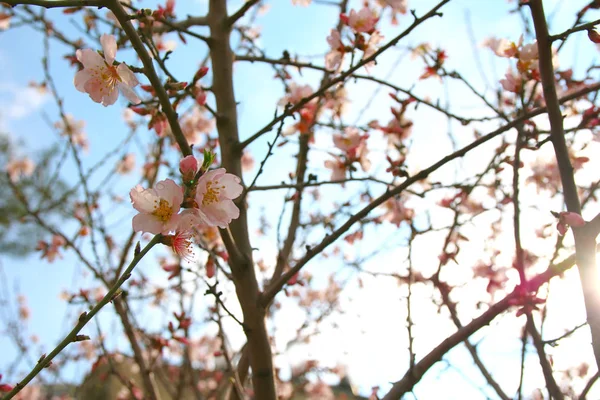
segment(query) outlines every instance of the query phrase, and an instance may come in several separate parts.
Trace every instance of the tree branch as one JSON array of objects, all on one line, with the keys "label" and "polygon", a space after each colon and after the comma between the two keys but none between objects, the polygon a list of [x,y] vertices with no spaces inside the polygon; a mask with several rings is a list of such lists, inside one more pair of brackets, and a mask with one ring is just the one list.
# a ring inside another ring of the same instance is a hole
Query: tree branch
[{"label": "tree branch", "polygon": [[[538,42],[539,62],[539,67],[544,96],[546,102],[551,129],[551,139],[554,148],[560,174],[566,206],[568,211],[581,214],[581,206],[579,200],[572,167],[564,135],[563,120],[556,91],[555,85],[551,43],[543,7],[541,0],[531,0],[529,4]],[[598,367],[600,368],[600,288],[596,271],[595,243],[596,237],[584,228],[573,228],[575,239],[577,261],[587,314],[587,319],[592,335],[592,345]]]},{"label": "tree branch", "polygon": [[49,9],[51,8],[68,7],[97,7],[100,9],[107,6],[107,0],[2,0],[2,3],[7,4],[12,7],[19,5],[28,5],[37,6]]},{"label": "tree branch", "polygon": [[[447,338],[428,354],[417,363],[412,370],[407,372],[401,380],[395,383],[390,391],[384,396],[382,400],[388,400],[399,399],[406,393],[412,390],[422,377],[429,369],[433,365],[442,359],[444,355],[454,347],[465,340],[471,335],[484,326],[489,324],[494,318],[509,308],[512,299],[520,295],[518,287],[517,289],[492,306],[479,317],[473,320],[455,333]],[[575,256],[571,256],[558,264],[550,266],[546,271],[538,275],[531,280],[533,290],[537,289],[551,278],[565,271],[573,266],[575,262]]]},{"label": "tree branch", "polygon": [[321,96],[323,92],[348,78],[356,71],[365,65],[376,60],[377,57],[388,49],[396,45],[402,39],[407,36],[416,28],[421,24],[432,17],[442,15],[437,11],[451,0],[443,0],[435,6],[423,16],[415,19],[411,25],[400,34],[381,47],[369,57],[362,60],[352,67],[335,78],[330,80],[327,85],[323,86],[322,88],[311,95],[306,97],[295,105],[287,110],[249,138],[243,141],[240,145],[243,149],[265,133],[270,131],[280,120],[293,113],[299,110],[305,105],[313,99]]},{"label": "tree branch", "polygon": [[47,355],[41,358],[29,374],[22,380],[8,393],[1,400],[10,400],[20,391],[36,376],[45,368],[50,365],[51,361],[69,344],[78,341],[78,335],[81,330],[105,305],[116,297],[120,288],[131,275],[132,271],[142,258],[149,252],[152,247],[160,241],[161,235],[156,235],[140,252],[136,254],[127,268],[121,276],[101,300],[88,312],[83,312],[80,316],[76,325],[62,341]]},{"label": "tree branch", "polygon": [[176,141],[180,148],[183,155],[185,156],[193,154],[191,148],[181,129],[178,119],[178,115],[171,104],[169,96],[164,87],[153,66],[153,62],[140,38],[129,20],[129,16],[122,7],[118,0],[107,0],[109,7],[123,28],[144,66],[144,71],[155,91],[161,105],[162,109],[166,116]]}]

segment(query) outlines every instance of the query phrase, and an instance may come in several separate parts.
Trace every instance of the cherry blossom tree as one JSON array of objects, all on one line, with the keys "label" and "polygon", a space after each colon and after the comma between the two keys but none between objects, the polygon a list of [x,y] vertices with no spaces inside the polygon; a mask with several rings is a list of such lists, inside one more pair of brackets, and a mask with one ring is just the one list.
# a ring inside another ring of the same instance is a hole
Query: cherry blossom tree
[{"label": "cherry blossom tree", "polygon": [[[597,47],[598,1],[559,2],[536,0],[486,2],[520,29],[500,38],[491,27],[478,38],[468,13],[463,22],[473,49],[473,62],[465,62],[466,47],[445,24],[469,3],[461,0],[267,1],[150,2],[118,0],[1,0],[0,36],[26,31],[40,39],[41,77],[29,85],[52,99],[52,112],[42,112],[48,133],[54,132],[58,156],[37,158],[24,147],[5,146],[3,179],[11,202],[1,206],[11,227],[0,239],[15,242],[15,220],[44,234],[35,241],[35,253],[51,269],[70,262],[77,264],[78,285],[69,285],[65,273],[62,298],[69,306],[59,344],[38,343],[44,332],[31,332],[28,324],[38,310],[28,308],[32,294],[1,286],[3,332],[17,357],[0,365],[1,399],[51,398],[66,370],[79,369],[75,390],[61,389],[61,398],[226,399],[458,398],[592,398],[600,364],[600,292],[595,243],[600,230],[597,162],[599,117]],[[349,385],[349,378],[360,385],[361,398]]]}]

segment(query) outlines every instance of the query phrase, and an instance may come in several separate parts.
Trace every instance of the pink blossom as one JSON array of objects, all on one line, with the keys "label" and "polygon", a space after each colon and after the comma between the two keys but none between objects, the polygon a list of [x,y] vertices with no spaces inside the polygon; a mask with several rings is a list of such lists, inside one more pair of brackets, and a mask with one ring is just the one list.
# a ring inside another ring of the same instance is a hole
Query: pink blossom
[{"label": "pink blossom", "polygon": [[325,59],[325,66],[327,70],[333,71],[337,70],[337,69],[341,64],[343,60],[344,54],[345,53],[335,50],[331,50],[326,54]]},{"label": "pink blossom", "polygon": [[330,179],[333,181],[345,180],[346,176],[346,165],[344,161],[339,157],[335,157],[335,160],[326,160],[324,164],[326,168],[331,169],[332,173]]},{"label": "pink blossom", "polygon": [[178,228],[174,235],[169,235],[164,237],[162,241],[163,244],[170,246],[173,252],[182,259],[187,261],[191,261],[194,254],[191,240],[193,236],[192,231],[188,230],[179,230]]},{"label": "pink blossom", "polygon": [[341,40],[341,36],[339,31],[334,29],[331,29],[330,35],[327,37],[327,41],[330,46],[331,50],[339,50],[344,48],[343,42]]},{"label": "pink blossom", "polygon": [[[371,34],[364,50],[362,59],[364,60],[372,56],[378,49],[378,44],[385,38],[378,32],[380,31],[376,31]],[[375,62],[371,61],[365,65],[365,69],[369,69],[370,67],[374,66]]]},{"label": "pink blossom", "polygon": [[502,86],[506,91],[514,93],[518,93],[521,91],[522,83],[522,79],[520,75],[516,75],[510,67],[505,74],[505,79],[501,79],[500,82]]},{"label": "pink blossom", "polygon": [[183,200],[183,189],[170,179],[166,179],[155,184],[154,188],[145,189],[138,185],[130,191],[130,196],[133,206],[139,213],[133,218],[132,225],[135,232],[146,232],[154,234],[165,233],[175,230],[180,220],[178,213],[180,209],[180,205]]},{"label": "pink blossom", "polygon": [[85,121],[81,120],[77,121],[71,114],[67,114],[64,119],[59,121],[55,123],[55,127],[61,131],[61,135],[70,137],[71,140],[74,145],[79,146],[85,151],[89,150],[89,145],[87,136],[84,130],[85,126]]},{"label": "pink blossom", "polygon": [[325,65],[327,69],[332,70],[336,70],[342,63],[345,51],[344,50],[344,46],[341,40],[340,32],[332,28],[331,33],[327,38],[327,41],[330,46],[331,50],[326,54],[325,59]]},{"label": "pink blossom", "polygon": [[360,33],[368,33],[372,32],[375,28],[375,26],[379,19],[373,10],[372,10],[367,7],[363,7],[360,11],[356,12],[356,10],[351,10],[349,15],[347,18],[347,23],[355,32]]},{"label": "pink blossom", "polygon": [[126,174],[132,172],[135,167],[135,154],[131,153],[127,153],[129,154],[124,155],[117,165],[116,170],[117,173],[122,174]]},{"label": "pink blossom", "polygon": [[1,13],[0,11],[0,31],[3,30],[7,30],[10,26],[11,16],[5,13]]},{"label": "pink blossom", "polygon": [[345,128],[344,134],[337,133],[333,135],[333,139],[334,145],[342,151],[347,152],[356,149],[360,144],[363,141],[364,137],[357,128],[351,127]]},{"label": "pink blossom", "polygon": [[384,214],[379,218],[383,221],[387,221],[394,224],[398,226],[404,221],[410,222],[414,216],[414,212],[412,209],[405,207],[404,202],[400,199],[394,198],[390,198],[382,205],[386,210]]},{"label": "pink blossom", "polygon": [[354,151],[353,158],[358,161],[361,166],[362,170],[366,172],[371,168],[371,162],[368,157],[369,151],[365,137],[363,139],[359,145]]},{"label": "pink blossom", "polygon": [[41,259],[47,258],[48,262],[53,262],[57,258],[62,258],[62,255],[60,253],[60,247],[64,247],[66,245],[66,241],[63,236],[55,235],[52,238],[52,239],[50,244],[44,241],[39,241],[35,249],[42,252]]},{"label": "pink blossom", "polygon": [[389,6],[392,12],[392,24],[395,25],[397,24],[397,13],[403,14],[407,14],[407,0],[377,0],[380,6],[384,7]]},{"label": "pink blossom", "polygon": [[537,41],[530,44],[524,45],[521,48],[519,52],[519,58],[521,61],[528,62],[539,59],[538,58],[538,50]]},{"label": "pink blossom", "polygon": [[557,230],[561,236],[565,235],[568,230],[570,226],[575,227],[581,227],[586,224],[585,220],[579,214],[572,212],[560,212],[559,215],[559,221],[557,224]]},{"label": "pink blossom", "polygon": [[251,171],[254,167],[255,163],[254,159],[251,153],[247,151],[244,151],[241,158],[242,170],[245,172]]},{"label": "pink blossom", "polygon": [[197,104],[201,106],[205,106],[207,97],[206,93],[202,88],[199,81],[194,88],[195,97]]},{"label": "pink blossom", "polygon": [[292,4],[295,5],[306,6],[310,5],[312,0],[292,0]]},{"label": "pink blossom", "polygon": [[224,168],[208,171],[199,179],[196,194],[196,202],[199,208],[198,210],[201,220],[209,225],[224,228],[234,219],[239,218],[239,210],[232,200],[236,198],[242,193],[243,189],[240,178],[232,174],[226,172]]},{"label": "pink blossom", "polygon": [[341,117],[345,112],[349,101],[347,97],[347,90],[343,85],[338,87],[332,91],[326,92],[325,97],[325,102],[322,108],[332,110],[336,117]]},{"label": "pink blossom", "polygon": [[299,85],[295,82],[291,82],[288,87],[288,94],[281,99],[278,104],[284,106],[289,103],[293,104],[297,104],[304,98],[309,96],[313,94],[313,90],[310,85]]},{"label": "pink blossom", "polygon": [[500,39],[493,37],[489,38],[484,41],[482,45],[491,49],[497,56],[509,58],[516,56],[518,52],[518,48],[522,45],[523,38],[522,35],[518,43],[512,42],[504,38]]},{"label": "pink blossom", "polygon": [[28,177],[32,175],[35,169],[35,165],[32,160],[27,157],[12,160],[7,163],[5,169],[8,174],[11,181],[16,182],[23,177]]},{"label": "pink blossom", "polygon": [[191,113],[185,115],[180,121],[181,127],[185,137],[190,144],[198,144],[203,136],[213,130],[215,126],[215,120],[207,118],[201,110],[195,107]]},{"label": "pink blossom", "polygon": [[75,75],[74,84],[77,90],[88,93],[93,101],[100,103],[106,106],[114,104],[118,96],[119,89],[127,99],[132,103],[137,104],[141,101],[132,89],[140,83],[132,72],[123,62],[116,67],[113,65],[117,50],[117,46],[115,36],[104,34],[100,37],[104,54],[104,59],[95,51],[91,49],[77,50],[76,54],[78,61],[85,67]]}]

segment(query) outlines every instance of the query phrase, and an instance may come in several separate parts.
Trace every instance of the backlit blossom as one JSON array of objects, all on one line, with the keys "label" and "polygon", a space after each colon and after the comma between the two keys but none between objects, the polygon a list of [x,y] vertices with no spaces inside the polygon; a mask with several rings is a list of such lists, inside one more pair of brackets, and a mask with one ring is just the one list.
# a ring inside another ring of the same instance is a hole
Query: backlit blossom
[{"label": "backlit blossom", "polygon": [[395,25],[397,24],[397,13],[403,14],[407,14],[407,0],[377,0],[380,6],[384,7],[389,6],[392,12],[392,24]]},{"label": "backlit blossom", "polygon": [[572,212],[561,212],[559,215],[559,221],[557,224],[557,230],[561,236],[565,235],[569,228],[570,227],[580,227],[584,226],[586,222],[579,214]]},{"label": "backlit blossom", "polygon": [[132,72],[124,63],[119,64],[115,68],[114,64],[117,48],[116,39],[113,35],[102,34],[101,41],[104,54],[104,58],[97,52],[91,49],[77,50],[76,55],[78,61],[85,67],[75,75],[74,84],[77,90],[88,93],[93,101],[100,103],[106,106],[114,104],[118,96],[119,90],[132,103],[137,104],[141,101],[132,89],[140,83]]},{"label": "backlit blossom", "polygon": [[349,16],[343,16],[342,18],[355,32],[360,33],[368,33],[372,32],[375,28],[375,26],[379,19],[373,10],[372,10],[367,7],[363,7],[359,12],[353,9],[350,12]]},{"label": "backlit blossom", "polygon": [[505,78],[500,80],[500,83],[504,89],[509,92],[515,93],[519,93],[523,84],[521,76],[515,74],[513,70],[509,68],[505,74]]},{"label": "backlit blossom", "polygon": [[327,37],[327,41],[331,49],[325,56],[325,64],[326,68],[330,70],[334,70],[338,68],[342,63],[345,51],[345,47],[341,40],[340,32],[332,28],[330,35]]},{"label": "backlit blossom", "polygon": [[27,157],[12,160],[7,163],[5,169],[8,174],[11,181],[16,182],[23,177],[28,177],[32,175],[35,169],[35,165],[32,160]]},{"label": "backlit blossom", "polygon": [[502,38],[501,39],[493,37],[486,39],[482,44],[483,47],[487,47],[493,51],[497,56],[509,58],[514,57],[518,51],[518,47],[522,46],[523,38],[522,35],[518,43],[511,42],[508,39]]},{"label": "backlit blossom", "polygon": [[342,151],[347,152],[356,149],[364,138],[364,137],[357,128],[351,127],[345,128],[344,134],[337,133],[333,135],[333,139],[334,145]]},{"label": "backlit blossom", "polygon": [[208,171],[199,179],[196,194],[196,202],[198,205],[198,210],[201,220],[209,225],[224,228],[234,219],[239,218],[239,210],[232,200],[236,198],[242,193],[243,189],[240,178],[232,174],[226,172],[224,168]]},{"label": "backlit blossom", "polygon": [[414,210],[409,208],[405,207],[403,200],[396,198],[390,198],[382,205],[386,210],[384,214],[380,218],[381,221],[387,221],[396,225],[396,226],[400,226],[401,222],[406,221],[410,223],[414,215]]},{"label": "backlit blossom", "polygon": [[132,225],[135,232],[146,232],[156,234],[162,233],[166,234],[176,229],[180,219],[178,213],[180,209],[180,205],[183,200],[183,189],[170,179],[166,179],[155,184],[154,188],[146,189],[138,185],[130,191],[130,196],[133,206],[139,213],[133,219]]},{"label": "backlit blossom", "polygon": [[[385,38],[378,31],[374,31],[371,35],[368,40],[364,51],[362,59],[364,60],[372,56],[378,49],[379,43]],[[375,61],[372,61],[364,65],[367,70],[375,64]]]},{"label": "backlit blossom", "polygon": [[339,157],[335,157],[335,160],[326,160],[324,163],[325,167],[331,170],[331,178],[330,176],[331,181],[337,181],[346,179],[346,165],[344,161]]},{"label": "backlit blossom", "polygon": [[303,98],[307,97],[313,94],[313,90],[310,85],[306,84],[307,85],[299,85],[295,82],[291,82],[288,87],[288,93],[279,101],[278,105],[284,106],[288,103],[295,104],[300,102]]},{"label": "backlit blossom", "polygon": [[[300,117],[299,121],[292,126],[285,129],[282,135],[286,136],[296,132],[303,133],[308,133],[314,124],[317,111],[321,109],[317,104],[317,99],[313,98],[310,102],[306,103],[298,112]],[[280,100],[278,104],[284,106],[289,103],[294,105],[298,103],[303,99],[313,94],[313,91],[310,85],[299,85],[294,82],[289,84],[287,91],[288,93]]]}]

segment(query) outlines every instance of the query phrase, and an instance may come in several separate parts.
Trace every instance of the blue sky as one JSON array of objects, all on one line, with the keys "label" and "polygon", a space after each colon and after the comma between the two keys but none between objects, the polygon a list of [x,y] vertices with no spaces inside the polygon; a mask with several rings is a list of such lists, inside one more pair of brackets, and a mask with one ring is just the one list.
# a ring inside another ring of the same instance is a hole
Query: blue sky
[{"label": "blue sky", "polygon": [[[462,115],[481,112],[482,107],[457,84],[443,85],[434,80],[418,82],[423,64],[411,61],[406,49],[424,41],[444,47],[449,55],[448,69],[456,68],[482,91],[487,90],[472,55],[477,50],[492,85],[503,74],[508,64],[485,49],[472,48],[465,19],[469,13],[477,46],[487,36],[507,37],[516,41],[521,31],[520,18],[506,12],[515,6],[503,0],[455,0],[443,9],[444,17],[428,21],[395,49],[382,57],[376,70],[378,77],[390,73],[390,81],[406,88],[416,85],[415,94],[445,101],[446,94],[451,94],[452,110]],[[43,52],[42,35],[27,28],[16,28],[0,34],[0,127],[12,137],[22,139],[26,144],[23,154],[45,148],[57,140],[57,134],[48,125],[46,117],[53,122],[57,120],[56,106],[50,97],[42,98],[26,88],[29,81],[42,81],[43,75],[40,59]],[[82,285],[81,266],[68,251],[62,261],[48,264],[34,254],[24,260],[1,256],[2,266],[11,285],[17,284],[20,291],[27,295],[32,312],[29,330],[42,335],[43,348],[48,349],[63,336],[79,311],[68,307],[58,297],[62,289]],[[292,55],[311,55],[319,65],[327,48],[325,38],[337,13],[330,7],[293,7],[290,0],[270,1],[271,9],[257,20],[263,28],[260,43],[269,57],[278,58],[285,49]],[[119,107],[102,107],[74,89],[72,82],[75,71],[62,57],[68,48],[53,40],[51,47],[50,67],[68,112],[85,121],[91,152],[82,159],[87,168],[94,164],[126,134]],[[282,96],[282,84],[272,78],[273,72],[269,66],[239,62],[235,66],[235,90],[239,100],[240,134],[243,139],[264,126],[272,117],[277,99]],[[391,351],[383,341],[351,352],[341,360],[352,364],[349,368],[352,378],[366,392],[372,385],[381,384],[381,369],[363,366],[370,359],[375,366],[389,363],[389,353],[402,354],[403,342]],[[431,147],[439,132],[447,129],[447,121],[431,112],[427,124],[418,124],[413,133],[413,164],[415,168],[424,167],[447,151],[450,142]],[[207,51],[205,44],[190,40],[190,47],[180,46],[167,63],[178,76],[190,77]],[[470,399],[485,398],[454,369],[441,374],[441,363],[429,374],[419,387],[426,399],[428,385],[456,382]],[[582,33],[573,38],[561,57],[565,64],[575,63],[580,69],[597,57],[597,51]],[[289,147],[276,153],[268,162],[267,168],[257,184],[278,183],[287,176],[295,149]],[[576,12],[588,1],[544,1],[547,10],[557,10],[550,26],[555,34],[569,27]],[[345,122],[352,122],[376,88],[370,83],[358,83],[350,87],[352,102]],[[270,214],[271,206],[280,207],[282,199],[267,193],[253,193],[250,199],[256,206],[250,220],[258,222],[261,206],[266,209],[268,218],[275,224],[278,213]],[[361,124],[386,115],[391,104],[384,88],[374,99],[370,111],[362,116]],[[129,219],[133,214],[126,203],[112,214],[118,238],[129,234]],[[449,355],[453,363],[464,364],[464,373],[482,385],[480,374],[472,371],[464,349],[460,346]],[[180,0],[177,8],[178,16],[201,12],[207,8],[203,1]],[[48,10],[47,16],[57,16],[57,27],[66,33],[75,33],[70,17],[63,16],[59,10]],[[382,22],[386,38],[390,38],[406,27],[412,17],[403,16],[398,27],[388,28],[388,17]],[[273,131],[249,147],[259,161],[266,148],[266,141],[275,136]],[[395,365],[384,366],[389,380],[401,378],[407,364]],[[295,76],[298,82],[318,86],[321,74],[303,71],[303,77]],[[135,180],[127,179],[115,182],[113,191],[125,197]],[[438,2],[427,0],[408,0],[420,15]],[[316,154],[312,171],[324,180],[329,174]],[[484,354],[498,363],[499,353],[484,341]],[[384,296],[391,305],[399,299],[393,288],[389,286]],[[379,236],[399,240],[392,227],[384,227]],[[0,353],[10,354],[13,350],[5,338],[0,338]],[[119,151],[115,159],[129,151],[140,152],[135,141]],[[390,330],[402,331],[403,319],[386,322]],[[119,52],[118,60],[136,63],[130,52]],[[155,134],[141,130],[139,141],[143,144]],[[333,363],[339,361],[341,351],[323,356]],[[326,263],[321,274],[335,270],[339,266]],[[508,341],[509,354],[518,351],[518,346]],[[331,144],[325,138],[316,143],[324,148]],[[324,196],[335,196],[337,192],[332,189],[323,191]],[[507,369],[505,381],[514,383],[514,378]],[[152,268],[153,259],[149,259],[140,268]],[[92,179],[97,182],[104,177],[105,169]],[[274,249],[261,241],[267,255]],[[319,272],[313,264],[307,269],[319,276]],[[139,2],[135,4],[151,7],[155,2]],[[232,0],[230,9],[235,9],[241,2]],[[346,327],[352,327],[352,319],[343,320]],[[66,175],[65,179],[74,183],[75,176]],[[462,139],[457,135],[459,143],[465,143],[471,136]],[[324,338],[320,349],[328,347]],[[506,369],[506,364],[500,362],[500,368]],[[328,202],[322,207],[335,207]],[[366,242],[365,252],[372,243]],[[365,304],[356,308],[369,309]],[[244,178],[252,179],[253,172]],[[209,95],[209,104],[215,100]],[[453,126],[456,133],[461,127]],[[434,334],[424,331],[423,336]]]}]

